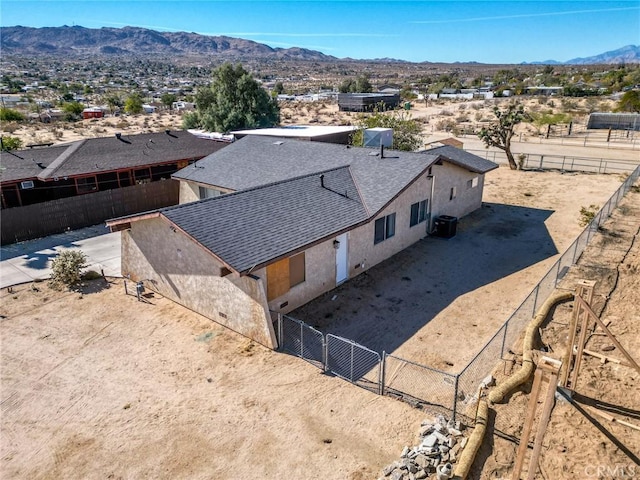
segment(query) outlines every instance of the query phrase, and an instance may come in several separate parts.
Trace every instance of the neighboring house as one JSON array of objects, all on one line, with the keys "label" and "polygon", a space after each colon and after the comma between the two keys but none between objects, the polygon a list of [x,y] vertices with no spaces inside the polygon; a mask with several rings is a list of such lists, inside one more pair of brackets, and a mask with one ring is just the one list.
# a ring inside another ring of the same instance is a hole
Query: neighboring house
[{"label": "neighboring house", "polygon": [[99,118],[103,118],[104,116],[104,112],[101,108],[97,107],[88,107],[90,108],[86,108],[82,111],[82,115],[83,119]]},{"label": "neighboring house", "polygon": [[331,143],[348,144],[354,131],[359,129],[355,126],[324,126],[290,125],[290,126],[233,131],[231,132],[238,140],[248,135],[257,135],[273,137],[279,137],[310,141],[326,142]]},{"label": "neighboring house", "polygon": [[498,166],[494,163],[447,145],[421,153],[377,150],[324,143],[248,136],[173,175],[181,182],[181,205],[107,221],[113,231],[122,230],[122,272],[133,279],[148,282],[162,294],[269,347],[276,347],[269,311],[287,313],[406,248],[431,232],[432,217],[442,214],[461,217],[481,206],[485,173]]},{"label": "neighboring house", "polygon": [[0,172],[0,187],[3,209],[24,206],[68,197],[166,179],[178,170],[222,148],[226,143],[198,138],[185,131],[167,131],[160,133],[129,135],[117,134],[113,137],[89,138],[62,145],[0,153],[2,168]]},{"label": "neighboring house", "polygon": [[338,96],[339,111],[360,112],[372,112],[377,109],[380,110],[391,110],[399,106],[400,100],[400,94],[370,93],[340,93]]}]

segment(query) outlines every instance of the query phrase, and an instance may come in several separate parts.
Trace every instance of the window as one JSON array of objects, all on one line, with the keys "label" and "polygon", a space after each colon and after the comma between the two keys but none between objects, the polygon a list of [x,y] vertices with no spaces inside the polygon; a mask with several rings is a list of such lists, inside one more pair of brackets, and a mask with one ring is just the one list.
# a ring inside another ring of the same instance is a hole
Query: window
[{"label": "window", "polygon": [[270,301],[280,297],[285,294],[293,287],[304,282],[306,278],[305,271],[305,251],[298,254],[281,260],[267,266],[267,299]]},{"label": "window", "polygon": [[467,189],[469,189],[474,188],[478,186],[478,177],[474,177],[474,178],[467,181]]},{"label": "window", "polygon": [[425,221],[427,217],[427,199],[422,201],[418,202],[411,205],[410,222],[410,227],[414,226]]},{"label": "window", "polygon": [[456,198],[457,193],[457,189],[454,185],[454,187],[451,187],[450,194],[450,201],[451,201]]},{"label": "window", "polygon": [[221,195],[221,193],[219,190],[211,189],[204,187],[200,186],[199,189],[199,193],[200,199],[211,198],[216,197]]},{"label": "window", "polygon": [[396,213],[391,214],[376,220],[375,222],[374,245],[394,236],[395,234],[395,223]]},{"label": "window", "polygon": [[85,177],[83,178],[76,178],[76,182],[78,194],[82,194],[97,191],[96,177]]}]

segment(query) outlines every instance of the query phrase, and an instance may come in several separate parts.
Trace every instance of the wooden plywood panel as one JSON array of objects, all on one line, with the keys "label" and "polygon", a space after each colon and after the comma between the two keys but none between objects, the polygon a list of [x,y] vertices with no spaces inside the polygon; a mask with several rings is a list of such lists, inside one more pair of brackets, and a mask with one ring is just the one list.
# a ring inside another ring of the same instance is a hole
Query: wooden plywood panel
[{"label": "wooden plywood panel", "polygon": [[285,258],[273,264],[267,266],[267,299],[270,301],[281,296],[289,291],[290,286],[289,271],[289,258]]}]

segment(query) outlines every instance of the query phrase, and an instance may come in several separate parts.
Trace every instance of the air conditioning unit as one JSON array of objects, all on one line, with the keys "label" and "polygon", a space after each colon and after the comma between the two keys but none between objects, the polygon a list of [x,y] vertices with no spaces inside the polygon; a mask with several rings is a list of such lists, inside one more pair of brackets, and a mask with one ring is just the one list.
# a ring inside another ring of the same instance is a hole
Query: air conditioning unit
[{"label": "air conditioning unit", "polygon": [[375,128],[364,129],[364,139],[363,146],[371,148],[378,148],[382,146],[389,148],[392,148],[393,142],[393,129],[389,128],[382,128],[379,127]]},{"label": "air conditioning unit", "polygon": [[21,183],[21,189],[30,189],[34,188],[34,182],[32,181],[24,181],[22,182]]}]

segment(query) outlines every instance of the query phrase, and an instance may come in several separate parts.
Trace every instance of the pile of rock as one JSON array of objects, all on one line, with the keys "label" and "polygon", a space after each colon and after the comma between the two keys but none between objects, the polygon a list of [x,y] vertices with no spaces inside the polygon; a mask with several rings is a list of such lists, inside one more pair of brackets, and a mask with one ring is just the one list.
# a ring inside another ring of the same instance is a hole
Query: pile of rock
[{"label": "pile of rock", "polygon": [[399,461],[394,462],[383,469],[383,479],[400,480],[420,480],[434,477],[438,480],[445,480],[453,476],[453,466],[459,457],[460,452],[466,444],[467,439],[462,435],[460,422],[449,422],[442,416],[438,416],[435,421],[429,420],[422,422],[420,433],[420,444],[412,448],[406,446],[403,450]]}]

